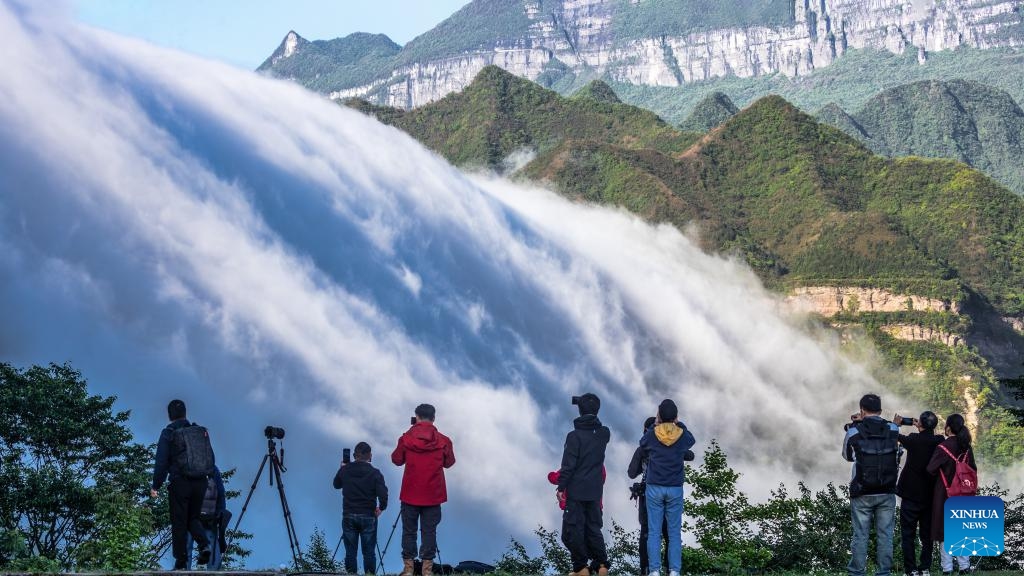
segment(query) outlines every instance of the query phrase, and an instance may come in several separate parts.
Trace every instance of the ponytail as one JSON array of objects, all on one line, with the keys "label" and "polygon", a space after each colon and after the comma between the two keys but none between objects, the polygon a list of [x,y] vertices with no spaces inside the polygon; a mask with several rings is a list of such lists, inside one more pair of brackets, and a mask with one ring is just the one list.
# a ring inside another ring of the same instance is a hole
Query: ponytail
[{"label": "ponytail", "polygon": [[958,414],[952,414],[946,418],[946,426],[953,434],[957,438],[960,451],[965,452],[971,448],[972,438],[970,431],[965,424],[964,416]]}]

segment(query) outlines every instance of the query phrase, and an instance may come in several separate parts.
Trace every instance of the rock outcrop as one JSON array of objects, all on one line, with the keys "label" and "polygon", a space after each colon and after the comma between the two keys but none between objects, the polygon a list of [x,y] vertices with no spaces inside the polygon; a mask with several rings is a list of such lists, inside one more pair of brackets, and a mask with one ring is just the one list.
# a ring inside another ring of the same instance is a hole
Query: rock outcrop
[{"label": "rock outcrop", "polygon": [[[912,49],[923,62],[931,52],[966,46],[978,48],[1022,45],[1022,0],[794,0],[788,22],[702,30],[680,35],[658,35],[650,37],[625,37],[621,30],[622,12],[631,9],[619,0],[521,0],[509,9],[530,22],[524,31],[484,46],[473,46],[448,54],[424,59],[396,58],[393,66],[372,82],[337,87],[329,92],[331,98],[363,97],[375,103],[407,108],[430,102],[466,87],[483,67],[494,64],[522,77],[550,85],[566,79],[604,75],[616,81],[643,85],[670,86],[730,75],[745,77],[779,73],[796,77],[830,64],[850,49],[873,48],[899,53]],[[290,34],[274,57],[287,59],[303,49],[302,40]]]},{"label": "rock outcrop", "polygon": [[830,317],[842,312],[878,312],[927,311],[960,313],[960,303],[912,295],[902,295],[876,288],[866,288],[835,286],[797,287],[787,298],[787,303],[795,310],[815,313]]}]

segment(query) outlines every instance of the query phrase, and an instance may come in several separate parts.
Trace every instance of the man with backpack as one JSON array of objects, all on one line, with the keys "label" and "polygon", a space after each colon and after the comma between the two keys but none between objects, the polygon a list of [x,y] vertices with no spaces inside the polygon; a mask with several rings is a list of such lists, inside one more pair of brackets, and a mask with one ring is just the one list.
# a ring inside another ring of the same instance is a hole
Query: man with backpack
[{"label": "man with backpack", "polygon": [[184,570],[188,565],[187,535],[190,534],[199,547],[197,562],[201,566],[209,563],[211,552],[210,542],[200,520],[201,509],[209,478],[214,472],[215,466],[214,457],[207,430],[203,427],[189,422],[186,417],[186,406],[182,400],[171,400],[167,409],[170,422],[161,433],[157,447],[151,491],[151,496],[157,498],[160,487],[169,479],[168,491],[172,539],[172,549],[175,570]]},{"label": "man with backpack", "polygon": [[843,458],[853,463],[850,484],[850,497],[852,525],[851,558],[848,565],[848,576],[865,576],[866,571],[868,543],[873,523],[877,535],[876,550],[876,576],[889,576],[893,562],[893,541],[896,499],[895,494],[901,449],[898,441],[899,433],[898,426],[885,420],[880,416],[882,408],[880,397],[871,393],[860,398],[860,412],[851,416],[851,422],[846,425],[846,433],[843,444]]}]

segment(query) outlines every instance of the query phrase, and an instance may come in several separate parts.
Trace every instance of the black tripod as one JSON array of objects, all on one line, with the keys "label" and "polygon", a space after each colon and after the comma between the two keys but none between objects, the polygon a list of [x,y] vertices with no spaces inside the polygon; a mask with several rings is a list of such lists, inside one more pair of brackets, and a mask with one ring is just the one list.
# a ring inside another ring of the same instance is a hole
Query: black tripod
[{"label": "black tripod", "polygon": [[247,497],[232,532],[237,532],[240,523],[246,511],[264,469],[268,461],[272,464],[269,474],[269,484],[273,486],[276,478],[277,488],[288,535],[289,543],[294,563],[298,566],[301,555],[301,549],[287,500],[281,475],[288,470],[283,466],[284,452],[283,446],[278,454],[275,440],[268,435],[268,452],[264,455],[255,478],[252,484]]}]

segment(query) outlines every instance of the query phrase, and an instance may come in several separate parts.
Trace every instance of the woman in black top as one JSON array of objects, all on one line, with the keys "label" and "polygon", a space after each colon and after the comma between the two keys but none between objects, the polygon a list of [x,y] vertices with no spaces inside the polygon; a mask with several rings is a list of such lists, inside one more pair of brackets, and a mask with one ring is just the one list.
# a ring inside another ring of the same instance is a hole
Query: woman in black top
[{"label": "woman in black top", "polygon": [[[899,436],[899,442],[907,450],[907,460],[901,472],[896,488],[896,493],[901,499],[900,514],[901,536],[905,573],[909,576],[928,576],[932,561],[933,548],[932,535],[932,502],[934,495],[935,476],[928,473],[927,468],[937,447],[945,438],[935,432],[939,418],[932,412],[926,411],[912,422],[919,432]],[[915,540],[919,537],[921,544],[920,558],[915,552]],[[893,421],[899,424],[901,417],[897,414]]]}]

